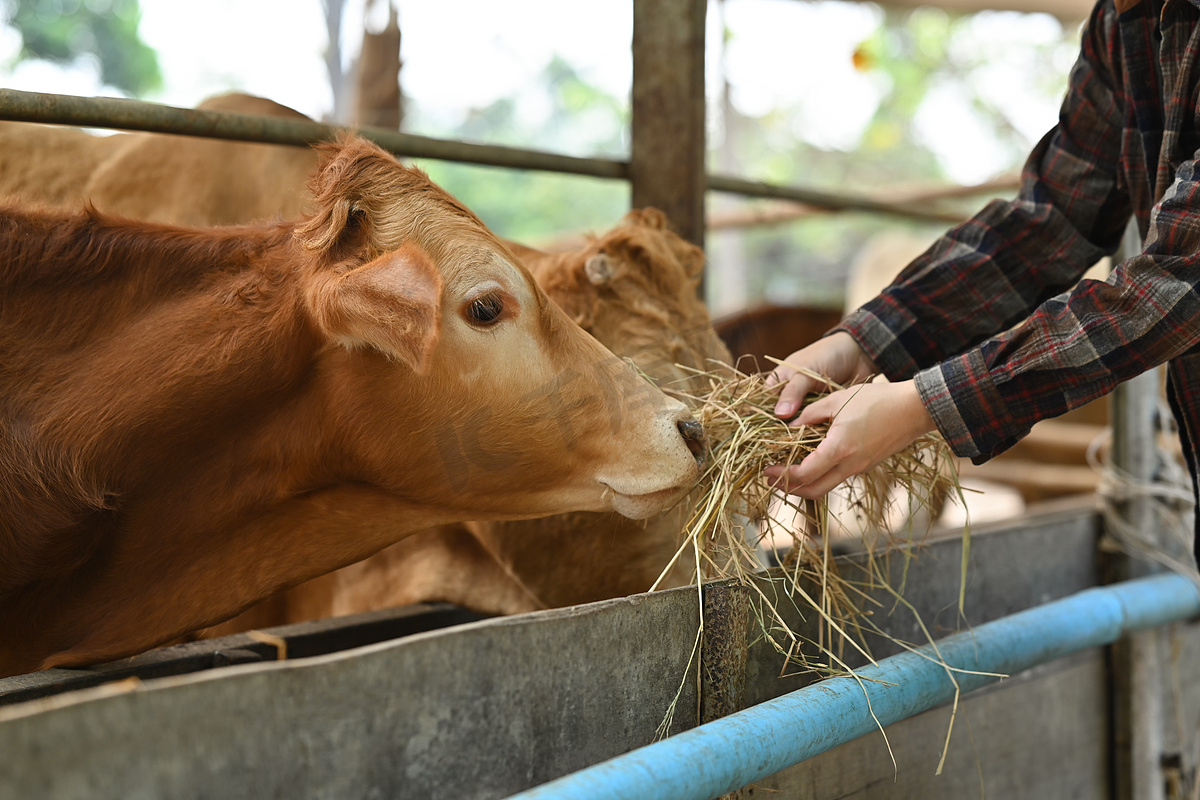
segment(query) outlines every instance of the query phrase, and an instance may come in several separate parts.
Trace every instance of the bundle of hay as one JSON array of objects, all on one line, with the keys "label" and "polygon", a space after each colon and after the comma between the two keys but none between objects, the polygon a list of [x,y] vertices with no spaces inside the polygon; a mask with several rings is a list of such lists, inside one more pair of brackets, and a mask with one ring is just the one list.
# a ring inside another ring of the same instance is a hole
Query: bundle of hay
[{"label": "bundle of hay", "polygon": [[[761,474],[766,465],[799,463],[823,441],[829,425],[791,427],[773,413],[779,389],[766,386],[766,373],[746,374],[725,364],[701,375],[708,383],[707,394],[687,395],[709,441],[709,461],[696,493],[695,508],[676,558],[694,557],[696,583],[732,578],[754,591],[761,633],[793,664],[804,670],[833,675],[848,671],[838,654],[848,640],[870,659],[861,635],[864,613],[860,607],[872,587],[885,587],[900,600],[900,594],[886,584],[886,570],[875,568],[876,558],[898,544],[917,545],[913,530],[890,531],[898,496],[912,508],[935,504],[960,493],[951,450],[939,434],[926,435],[876,467],[841,486],[842,500],[866,527],[885,533],[881,538],[864,538],[866,573],[850,580],[840,575],[832,555],[832,533],[838,522],[829,514],[829,500],[802,501],[773,489]],[[803,655],[805,640],[787,624],[779,609],[781,602],[818,613],[820,622],[815,646],[820,658]],[[779,566],[763,578],[764,550]],[[843,388],[830,383],[830,391]]]}]

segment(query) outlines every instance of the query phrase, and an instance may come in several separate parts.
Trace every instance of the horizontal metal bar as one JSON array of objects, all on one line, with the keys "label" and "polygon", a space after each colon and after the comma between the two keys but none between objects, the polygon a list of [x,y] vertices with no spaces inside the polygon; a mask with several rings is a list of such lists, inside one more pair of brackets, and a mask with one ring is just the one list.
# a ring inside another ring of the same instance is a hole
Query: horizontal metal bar
[{"label": "horizontal metal bar", "polygon": [[408,157],[455,161],[508,168],[530,169],[605,178],[628,178],[628,164],[620,161],[582,158],[503,147],[442,140],[371,127],[353,128],[308,121],[176,107],[117,98],[91,98],[0,89],[0,119],[185,135],[296,146],[335,139],[340,133],[352,131],[391,152]]},{"label": "horizontal metal bar", "polygon": [[1000,679],[991,673],[1010,675],[1091,647],[1110,644],[1124,634],[1200,615],[1200,594],[1192,581],[1177,574],[1165,574],[1092,589],[1006,617],[939,641],[935,652],[930,646],[889,658],[858,671],[860,680],[845,676],[826,680],[511,797],[509,800],[710,800],[869,733],[950,700],[956,690],[943,663],[956,668],[955,678],[964,694]]},{"label": "horizontal metal bar", "polygon": [[709,175],[707,185],[709,190],[752,197],[788,200],[829,211],[862,212],[893,215],[933,221],[954,223],[962,222],[965,218],[963,214],[932,209],[915,208],[911,204],[874,200],[869,198],[843,195],[796,187],[762,183],[722,175]]},{"label": "horizontal metal bar", "polygon": [[[443,140],[372,127],[352,128],[309,121],[176,107],[120,98],[85,97],[0,89],[0,119],[6,120],[172,134],[296,146],[331,140],[344,132],[354,132],[393,153],[412,158],[426,158],[505,168],[536,170],[593,177],[628,180],[630,164],[626,161],[577,157],[499,146]],[[712,175],[707,177],[707,189],[745,196],[791,200],[829,211],[857,211],[952,223],[963,220],[960,214],[915,208],[910,204],[875,200]]]},{"label": "horizontal metal bar", "polygon": [[[273,660],[279,657],[275,647],[243,633],[154,649],[133,657],[85,668],[56,668],[0,679],[0,707],[134,677],[144,680],[165,676],[191,673],[248,660],[251,653],[259,660]],[[280,626],[263,631],[285,643],[287,656],[292,659],[339,651],[483,619],[482,615],[447,604],[419,604]]]}]

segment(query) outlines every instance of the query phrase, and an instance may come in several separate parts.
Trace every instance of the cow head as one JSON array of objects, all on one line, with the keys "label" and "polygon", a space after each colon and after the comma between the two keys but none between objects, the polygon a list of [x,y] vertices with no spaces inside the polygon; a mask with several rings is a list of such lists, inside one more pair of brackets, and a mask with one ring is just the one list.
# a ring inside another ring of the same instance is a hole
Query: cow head
[{"label": "cow head", "polygon": [[338,457],[358,479],[445,510],[447,518],[521,518],[572,510],[615,510],[637,519],[655,513],[679,498],[698,477],[699,429],[682,404],[669,398],[585,333],[539,289],[531,274],[477,217],[416,170],[405,168],[375,146],[357,139],[326,148],[327,162],[313,181],[316,213],[296,231],[301,243],[318,256],[304,290],[313,322],[329,341],[320,369],[336,431]]}]

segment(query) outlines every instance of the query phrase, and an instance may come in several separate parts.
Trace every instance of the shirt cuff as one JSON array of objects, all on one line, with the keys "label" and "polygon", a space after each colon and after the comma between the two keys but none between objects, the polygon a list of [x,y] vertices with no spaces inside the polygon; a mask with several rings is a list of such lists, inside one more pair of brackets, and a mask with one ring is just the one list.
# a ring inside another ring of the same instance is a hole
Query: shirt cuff
[{"label": "shirt cuff", "polygon": [[843,331],[851,335],[889,381],[905,380],[912,376],[920,366],[902,345],[895,333],[896,327],[875,313],[872,303],[867,304],[846,316],[834,331]]},{"label": "shirt cuff", "polygon": [[981,353],[976,347],[962,354],[948,359],[915,375],[914,382],[921,399],[937,427],[955,454],[980,464],[1010,447],[1028,430],[1015,430],[1012,423],[1016,419],[994,383]]}]

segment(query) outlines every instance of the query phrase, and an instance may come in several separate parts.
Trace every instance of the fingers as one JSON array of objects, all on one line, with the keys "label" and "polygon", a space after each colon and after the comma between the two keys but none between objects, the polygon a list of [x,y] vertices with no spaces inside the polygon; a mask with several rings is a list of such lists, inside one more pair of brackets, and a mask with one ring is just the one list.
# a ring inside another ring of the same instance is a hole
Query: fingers
[{"label": "fingers", "polygon": [[788,419],[795,415],[808,395],[826,388],[834,384],[846,384],[864,376],[863,367],[869,363],[859,345],[848,333],[839,331],[791,354],[767,376],[766,383],[768,387],[781,386],[774,413],[781,418]]},{"label": "fingers", "polygon": [[787,466],[778,465],[765,468],[762,472],[770,484],[790,494],[813,500],[823,497],[847,479],[857,473],[843,462],[837,453],[835,447],[826,447],[827,439],[803,459],[800,463]]},{"label": "fingers", "polygon": [[806,425],[811,426],[831,421],[850,396],[846,389],[830,394],[805,406],[800,415],[788,424],[794,427]]},{"label": "fingers", "polygon": [[824,439],[798,465],[765,469],[763,474],[786,492],[810,499],[820,497],[851,476],[867,471],[936,427],[912,380],[895,383],[867,383],[834,392],[808,405],[790,424],[794,426],[812,426],[829,423]]},{"label": "fingers", "polygon": [[823,384],[808,376],[793,372],[784,384],[774,410],[776,415],[782,419],[789,419],[794,416],[803,403],[804,398],[818,389]]},{"label": "fingers", "polygon": [[804,363],[806,351],[798,351],[787,358],[785,363],[778,365],[767,378],[766,386],[782,385],[775,409],[775,414],[782,419],[789,419],[797,413],[807,396],[828,387],[828,382],[819,379],[813,374],[799,371],[789,364],[794,363]]},{"label": "fingers", "polygon": [[[817,499],[830,491],[843,481],[855,473],[840,443],[843,438],[838,430],[830,429],[823,440],[799,463],[785,467],[781,466],[764,468],[764,476],[786,492],[810,499]],[[812,403],[805,407],[799,416],[791,425],[817,425],[831,420],[847,399],[845,391],[839,391]]]}]

